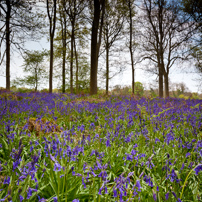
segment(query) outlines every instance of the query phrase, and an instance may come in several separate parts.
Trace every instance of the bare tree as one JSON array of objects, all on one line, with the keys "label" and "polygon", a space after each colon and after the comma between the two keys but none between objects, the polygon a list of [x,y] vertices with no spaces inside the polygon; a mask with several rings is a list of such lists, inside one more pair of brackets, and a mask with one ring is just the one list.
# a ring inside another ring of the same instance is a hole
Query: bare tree
[{"label": "bare tree", "polygon": [[59,30],[61,37],[60,35],[59,40],[61,40],[62,44],[62,92],[65,93],[65,87],[66,79],[65,81],[66,73],[66,59],[67,51],[68,39],[69,39],[67,35],[68,31],[67,29],[68,25],[68,20],[67,15],[65,11],[65,7],[66,1],[64,0],[60,0],[59,3],[59,8],[58,10],[59,14],[59,18],[58,18],[60,25]]},{"label": "bare tree", "polygon": [[126,0],[126,10],[128,14],[127,13],[127,18],[126,18],[129,25],[129,44],[128,49],[129,47],[131,61],[132,75],[132,94],[136,93],[135,92],[135,76],[134,53],[136,45],[135,46],[134,35],[134,31],[135,33],[134,26],[134,19],[133,19],[135,15],[135,3],[134,5],[135,0]]},{"label": "bare tree", "polygon": [[69,32],[71,44],[70,52],[71,50],[70,63],[70,92],[73,93],[73,66],[74,56],[75,54],[76,60],[76,65],[77,69],[76,73],[77,83],[77,89],[78,87],[78,61],[76,51],[75,33],[78,28],[79,18],[83,11],[85,7],[84,0],[67,0],[69,1],[65,1],[65,6],[64,4],[65,11],[69,18],[71,29],[71,31]]},{"label": "bare tree", "polygon": [[109,73],[109,62],[110,50],[111,48],[114,44],[114,42],[120,39],[120,33],[123,27],[124,19],[124,14],[123,10],[122,1],[116,0],[106,0],[105,13],[104,19],[103,34],[103,39],[104,37],[103,44],[104,48],[106,52],[106,93],[108,96],[109,84],[109,78],[110,80]]},{"label": "bare tree", "polygon": [[6,59],[6,89],[10,91],[10,65],[11,45],[12,45],[19,50],[22,50],[24,45],[25,39],[30,33],[30,31],[33,31],[40,27],[38,22],[38,18],[36,13],[32,12],[33,5],[37,2],[35,1],[30,1],[28,2],[24,0],[1,0],[0,3],[0,17],[1,25],[0,32],[1,36],[0,43],[1,48],[2,48],[4,43],[5,43],[5,52],[1,53],[1,59],[0,57],[1,64],[5,55]]},{"label": "bare tree", "polygon": [[142,50],[144,55],[143,58],[148,59],[154,63],[156,67],[155,71],[158,73],[159,79],[159,96],[163,98],[163,79],[164,77],[165,91],[165,96],[169,98],[169,75],[170,69],[176,61],[185,59],[189,53],[188,48],[185,46],[189,41],[194,34],[196,29],[195,23],[190,21],[181,11],[178,2],[162,0],[156,0],[158,1],[150,0],[143,0],[143,6],[142,10],[144,14],[141,22],[144,27],[141,34],[142,40]]},{"label": "bare tree", "polygon": [[50,44],[50,62],[49,79],[49,93],[52,93],[52,89],[53,73],[53,63],[54,49],[53,45],[55,32],[56,25],[56,21],[57,5],[57,0],[46,0],[46,4],[47,12],[49,23],[49,28]]}]

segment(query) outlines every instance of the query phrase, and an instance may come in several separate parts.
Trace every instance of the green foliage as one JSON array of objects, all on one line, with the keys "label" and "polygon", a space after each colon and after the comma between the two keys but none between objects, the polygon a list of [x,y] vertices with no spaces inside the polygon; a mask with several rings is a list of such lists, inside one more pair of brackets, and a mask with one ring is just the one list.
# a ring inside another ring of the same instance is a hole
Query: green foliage
[{"label": "green foliage", "polygon": [[158,96],[154,89],[152,87],[150,90],[150,95],[153,99],[154,98]]},{"label": "green foliage", "polygon": [[144,88],[142,83],[140,82],[135,82],[135,95],[136,95],[140,97],[142,97],[144,93]]},{"label": "green foliage", "polygon": [[25,52],[24,59],[23,70],[26,74],[27,73],[29,74],[23,77],[25,78],[16,78],[16,79],[12,81],[13,86],[17,87],[18,86],[26,86],[24,85],[31,86],[36,91],[38,90],[38,86],[43,83],[46,78],[47,78],[47,74],[45,65],[43,63],[44,61],[46,56],[48,56],[48,52],[44,50],[45,51],[31,51]]}]

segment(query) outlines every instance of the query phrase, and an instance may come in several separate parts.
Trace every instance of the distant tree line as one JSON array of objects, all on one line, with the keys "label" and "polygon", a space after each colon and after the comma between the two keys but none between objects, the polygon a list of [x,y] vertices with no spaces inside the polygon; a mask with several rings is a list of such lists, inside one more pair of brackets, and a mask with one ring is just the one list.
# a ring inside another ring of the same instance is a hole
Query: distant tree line
[{"label": "distant tree line", "polygon": [[[147,61],[145,70],[153,74],[156,74],[158,78],[158,89],[159,97],[169,97],[169,75],[171,67],[175,64],[186,62],[190,60],[195,60],[195,65],[199,72],[202,72],[202,57],[201,53],[202,41],[202,0],[180,0],[176,1],[162,0],[50,0],[0,0],[0,62],[1,68],[5,68],[6,72],[6,89],[10,91],[10,72],[11,52],[19,51],[24,58],[24,72],[30,72],[30,75],[18,80],[18,83],[23,82],[32,85],[37,90],[41,79],[45,79],[47,73],[44,68],[44,57],[48,57],[49,63],[48,79],[49,81],[49,92],[52,93],[53,87],[53,78],[57,76],[61,81],[61,89],[64,93],[67,87],[71,93],[77,93],[83,88],[88,88],[91,94],[96,94],[98,90],[98,78],[100,57],[105,55],[105,66],[104,75],[106,90],[106,94],[108,94],[109,88],[109,80],[113,77],[111,67],[112,61],[117,52],[128,52],[130,56],[132,83],[131,93],[135,94],[135,82],[138,89],[135,79],[135,68],[136,64]],[[50,51],[45,51],[25,50],[24,43],[30,40],[38,40],[46,35],[50,44]]]}]

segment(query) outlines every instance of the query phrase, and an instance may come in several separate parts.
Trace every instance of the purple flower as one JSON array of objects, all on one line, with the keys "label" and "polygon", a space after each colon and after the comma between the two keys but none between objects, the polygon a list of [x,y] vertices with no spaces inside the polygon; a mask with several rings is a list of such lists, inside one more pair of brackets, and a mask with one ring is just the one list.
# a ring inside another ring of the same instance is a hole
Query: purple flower
[{"label": "purple flower", "polygon": [[46,202],[48,200],[43,198],[41,200],[39,195],[38,197],[39,201],[37,202]]},{"label": "purple flower", "polygon": [[153,192],[153,197],[154,201],[157,201],[157,197],[155,192]]},{"label": "purple flower", "polygon": [[13,162],[13,171],[17,168],[20,163],[20,160],[15,160],[17,161]]},{"label": "purple flower", "polygon": [[169,179],[171,180],[169,181],[174,182],[175,179],[178,184],[180,180],[178,179],[177,174],[176,174],[174,169],[172,169],[171,174],[168,175],[167,179],[171,178]]},{"label": "purple flower", "polygon": [[176,198],[177,198],[177,197],[176,193],[172,191],[173,196]]},{"label": "purple flower", "polygon": [[75,199],[71,202],[79,202],[79,199]]},{"label": "purple flower", "polygon": [[157,186],[156,189],[157,193],[159,190],[159,186]]},{"label": "purple flower", "polygon": [[114,194],[113,197],[117,197],[117,192],[114,188],[113,191]]},{"label": "purple flower", "polygon": [[192,154],[188,152],[187,154],[186,152],[186,158]]},{"label": "purple flower", "polygon": [[84,181],[84,178],[82,176],[82,183],[85,189],[86,189],[86,185]]},{"label": "purple flower", "polygon": [[105,188],[105,194],[108,194],[108,191],[106,185]]},{"label": "purple flower", "polygon": [[142,172],[139,177],[140,178],[143,176],[144,172]]},{"label": "purple flower", "polygon": [[58,201],[57,197],[53,197],[54,201],[54,202],[58,202]]},{"label": "purple flower", "polygon": [[167,192],[165,196],[165,199],[168,200],[169,196],[169,192]]},{"label": "purple flower", "polygon": [[201,157],[202,157],[202,148],[199,152]]},{"label": "purple flower", "polygon": [[50,157],[52,161],[56,162],[56,161],[55,157],[50,154]]},{"label": "purple flower", "polygon": [[3,184],[10,184],[10,179],[9,175],[6,179],[5,177]]},{"label": "purple flower", "polygon": [[19,197],[20,201],[21,202],[24,200],[24,197],[20,195]]},{"label": "purple flower", "polygon": [[30,198],[32,195],[32,189],[30,188],[28,188],[27,195],[27,199],[31,199]]},{"label": "purple flower", "polygon": [[184,163],[182,163],[181,171],[182,170],[184,169]]},{"label": "purple flower", "polygon": [[137,187],[139,192],[140,192],[142,187],[141,188],[140,181],[138,179],[136,182],[136,187]]},{"label": "purple flower", "polygon": [[202,164],[199,164],[194,170],[196,175],[198,175],[199,172],[202,171]]},{"label": "purple flower", "polygon": [[102,193],[102,186],[99,190],[98,194],[101,195],[102,195],[101,191]]},{"label": "purple flower", "polygon": [[108,140],[107,138],[106,145],[107,147],[111,147],[110,142],[109,138]]},{"label": "purple flower", "polygon": [[57,161],[54,166],[53,172],[54,171],[59,171],[63,168],[62,167]]}]

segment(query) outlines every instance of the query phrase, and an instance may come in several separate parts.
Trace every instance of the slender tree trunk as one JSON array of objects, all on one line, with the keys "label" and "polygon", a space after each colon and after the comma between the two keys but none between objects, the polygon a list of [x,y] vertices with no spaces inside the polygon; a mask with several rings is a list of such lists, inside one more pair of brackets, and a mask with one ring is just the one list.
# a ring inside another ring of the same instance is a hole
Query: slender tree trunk
[{"label": "slender tree trunk", "polygon": [[[63,41],[63,55],[62,70],[62,93],[65,93],[65,74],[66,60],[66,45],[65,47],[66,42],[65,41],[65,45]],[[65,39],[63,40],[67,41]]]},{"label": "slender tree trunk", "polygon": [[65,93],[65,76],[66,60],[66,44],[67,46],[66,42],[67,38],[66,40],[66,19],[64,19],[64,29],[62,25],[62,35],[63,51],[63,55],[62,70],[62,93]]},{"label": "slender tree trunk", "polygon": [[10,1],[8,0],[6,0],[7,7],[6,18],[6,89],[9,90],[10,90],[10,32],[11,34],[10,26],[11,10]]},{"label": "slender tree trunk", "polygon": [[109,36],[108,31],[108,25],[106,25],[105,33],[106,37],[106,95],[108,95],[109,85],[109,38],[108,34]]},{"label": "slender tree trunk", "polygon": [[133,28],[132,13],[131,0],[128,1],[128,2],[130,22],[130,43],[129,47],[131,60],[132,74],[132,94],[136,93],[135,92],[135,72],[134,65],[133,52],[133,48],[132,44],[133,40],[132,36],[133,32]]},{"label": "slender tree trunk", "polygon": [[159,48],[160,54],[159,52],[160,56],[160,63],[159,80],[159,97],[163,97],[163,76],[165,71],[164,66],[164,59],[163,42],[164,38],[163,23],[163,10],[162,8],[163,4],[162,6],[163,1],[158,1],[159,6],[158,15],[159,31],[160,37],[159,46],[160,50]]},{"label": "slender tree trunk", "polygon": [[37,92],[38,82],[37,68],[36,66],[35,71],[35,92]]},{"label": "slender tree trunk", "polygon": [[75,39],[74,37],[74,49],[75,53],[76,67],[76,93],[80,92],[79,91],[79,82],[78,78],[79,68],[78,60],[78,56],[76,48],[76,44]]},{"label": "slender tree trunk", "polygon": [[164,74],[164,78],[165,92],[165,96],[166,98],[169,97],[169,80],[168,73],[166,73]]},{"label": "slender tree trunk", "polygon": [[161,64],[159,64],[159,97],[163,97],[163,77],[162,68]]},{"label": "slender tree trunk", "polygon": [[53,59],[54,49],[53,44],[55,31],[56,23],[56,16],[57,4],[57,0],[53,0],[53,7],[51,15],[49,9],[50,9],[49,4],[49,0],[46,0],[47,8],[47,12],[49,20],[50,25],[49,26],[50,43],[50,62],[49,79],[49,93],[52,93],[52,89],[53,85],[52,86],[53,74]]},{"label": "slender tree trunk", "polygon": [[60,4],[59,5],[59,12],[61,28],[62,40],[62,93],[65,93],[65,79],[66,73],[65,75],[66,71],[65,69],[66,67],[66,54],[67,38],[67,21],[65,13],[65,8],[66,2],[63,0],[62,0]]},{"label": "slender tree trunk", "polygon": [[71,39],[71,51],[70,66],[70,92],[73,93],[73,67],[74,53],[74,24],[72,24],[72,28]]},{"label": "slender tree trunk", "polygon": [[[108,43],[107,41],[106,48],[106,95],[108,95],[109,85],[109,48]],[[108,39],[107,40],[108,42]]]},{"label": "slender tree trunk", "polygon": [[53,38],[51,35],[50,40],[50,63],[49,78],[49,93],[52,93],[52,89],[53,87],[52,83],[53,79]]}]

